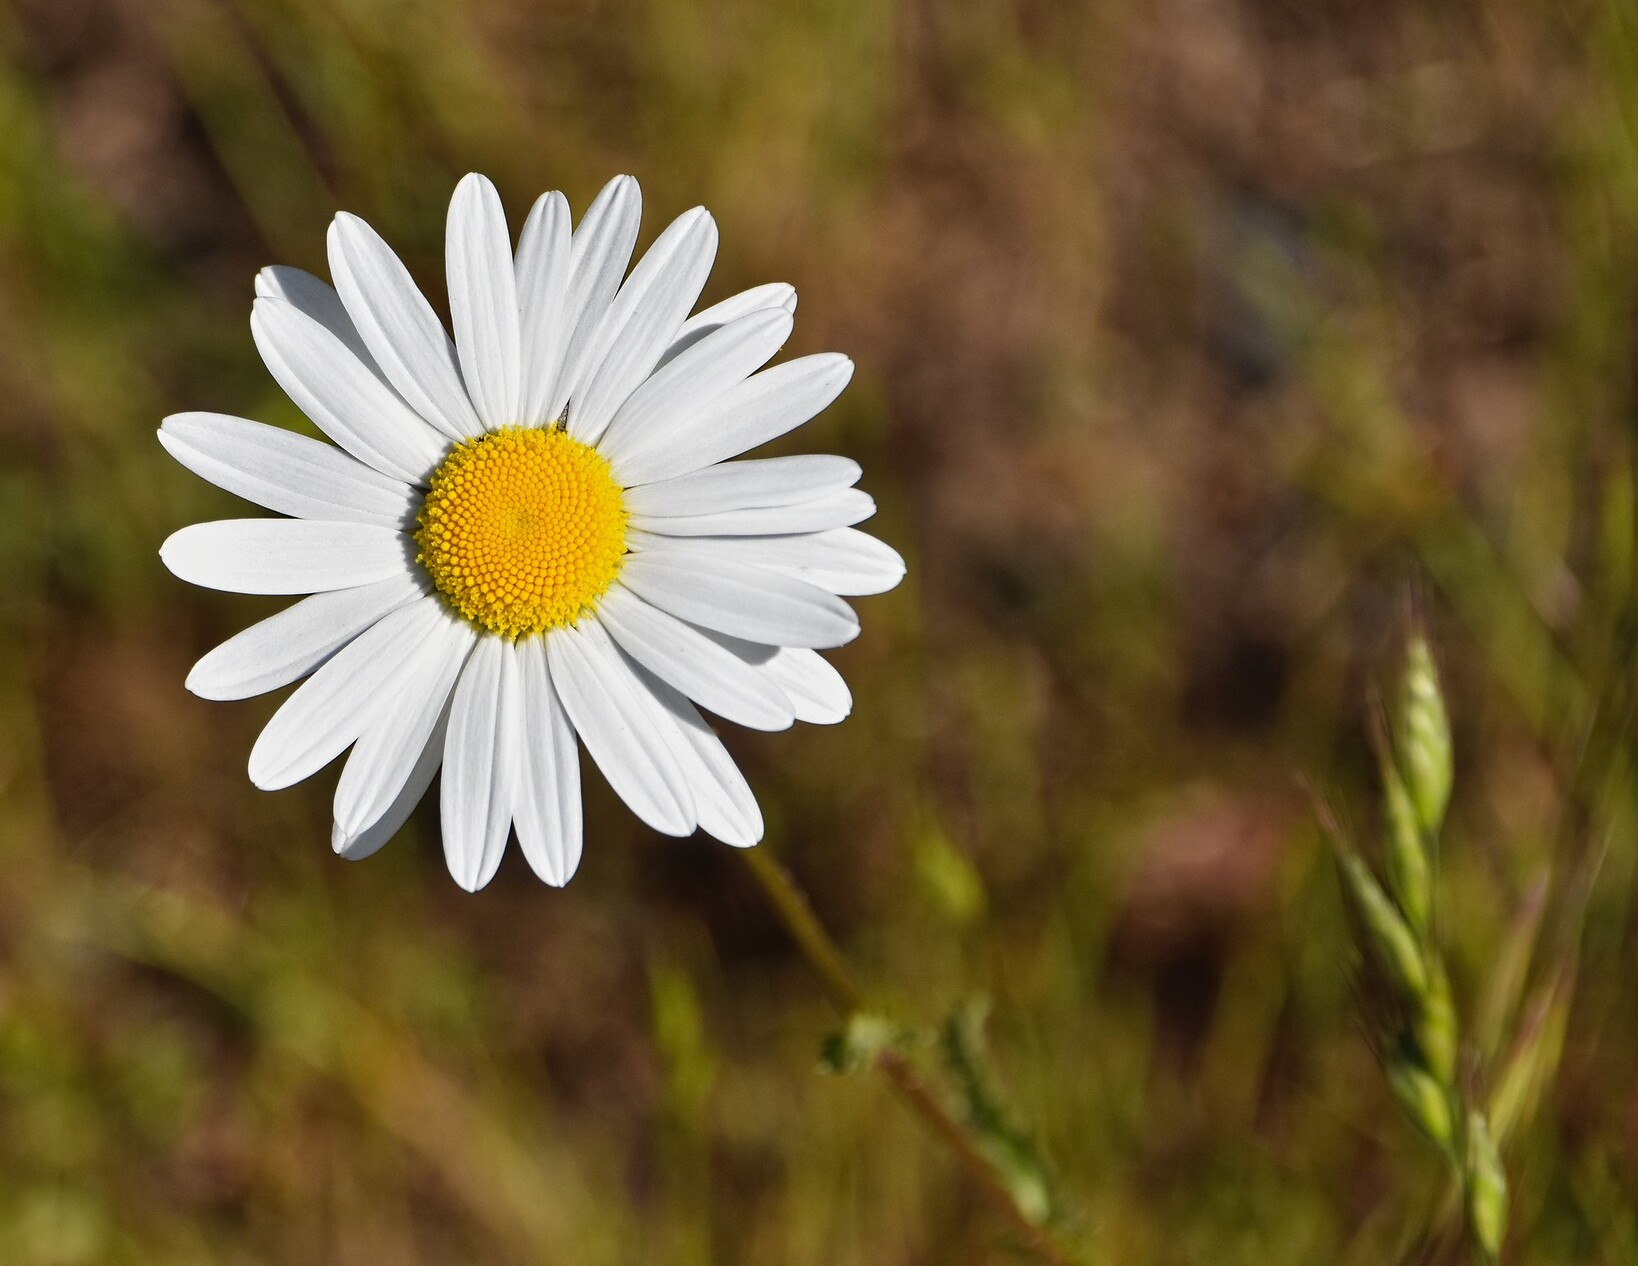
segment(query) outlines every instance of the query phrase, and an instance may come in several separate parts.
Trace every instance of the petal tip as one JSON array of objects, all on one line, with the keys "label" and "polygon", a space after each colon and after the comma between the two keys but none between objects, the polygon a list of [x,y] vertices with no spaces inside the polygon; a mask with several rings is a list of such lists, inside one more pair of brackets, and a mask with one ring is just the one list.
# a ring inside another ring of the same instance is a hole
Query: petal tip
[{"label": "petal tip", "polygon": [[247,771],[251,782],[258,789],[264,791],[273,791],[282,789],[284,784],[279,781],[276,774],[272,771],[261,767],[254,750]]},{"label": "petal tip", "polygon": [[766,828],[758,806],[753,806],[755,813],[752,819],[742,824],[740,829],[730,834],[721,835],[717,837],[722,842],[736,849],[747,849],[755,847],[764,839]]},{"label": "petal tip", "polygon": [[[360,239],[373,235],[368,223],[353,213],[342,211],[336,214],[327,231],[326,238],[331,251],[354,244]],[[332,259],[332,271],[335,271],[335,261]]]},{"label": "petal tip", "polygon": [[218,696],[213,693],[209,671],[203,671],[206,662],[202,660],[191,668],[184,681],[185,689],[199,698],[215,701]]},{"label": "petal tip", "polygon": [[459,180],[452,194],[451,202],[452,208],[464,202],[483,201],[492,196],[499,202],[498,191],[491,180],[484,174],[477,172],[469,172]]}]

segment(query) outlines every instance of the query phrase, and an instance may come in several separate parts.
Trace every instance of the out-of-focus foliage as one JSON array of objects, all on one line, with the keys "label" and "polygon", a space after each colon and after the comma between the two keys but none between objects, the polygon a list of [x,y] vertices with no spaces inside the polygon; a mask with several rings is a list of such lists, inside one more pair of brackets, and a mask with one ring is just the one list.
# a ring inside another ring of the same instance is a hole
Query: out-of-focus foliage
[{"label": "out-of-focus foliage", "polygon": [[0,1261],[35,1266],[117,1263],[887,1263],[1016,1260],[959,1169],[871,1077],[816,1076],[817,1042],[836,1022],[727,850],[642,830],[590,772],[586,863],[566,892],[539,887],[515,856],[476,898],[444,876],[431,815],[366,864],[329,855],[327,780],[269,796],[248,785],[243,760],[276,700],[209,705],[181,689],[190,662],[276,603],[191,590],[161,570],[157,543],[184,522],[248,512],[165,459],[152,433],[164,413],[205,408],[302,426],[256,359],[246,323],[255,268],[276,261],[322,270],[325,223],[338,207],[367,216],[441,300],[442,213],[462,172],[491,173],[517,222],[540,189],[562,187],[578,209],[617,170],[643,181],[646,236],[698,201],[718,216],[724,249],[706,298],[782,278],[803,295],[792,353],[842,348],[860,364],[848,395],[788,446],[853,454],[912,573],[899,592],[865,602],[863,637],[836,656],[858,699],[844,727],[727,736],[766,806],[771,838],[891,1014],[927,1026],[984,995],[993,1072],[1099,1263],[1393,1261],[1435,1218],[1444,1171],[1399,1113],[1357,1023],[1343,898],[1294,773],[1361,807],[1375,803],[1367,698],[1393,672],[1413,590],[1440,660],[1458,763],[1437,880],[1452,991],[1503,1078],[1479,1088],[1508,1176],[1510,1261],[1638,1261],[1638,957],[1634,897],[1634,295],[1638,280],[1638,24],[1622,0],[1161,0],[1160,4],[725,0],[10,0],[0,28]]}]

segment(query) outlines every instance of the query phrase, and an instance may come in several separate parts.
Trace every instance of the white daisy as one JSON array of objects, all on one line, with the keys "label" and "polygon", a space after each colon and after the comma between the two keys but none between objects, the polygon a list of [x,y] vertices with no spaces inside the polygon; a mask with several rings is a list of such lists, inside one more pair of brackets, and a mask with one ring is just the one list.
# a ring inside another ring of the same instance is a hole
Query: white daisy
[{"label": "white daisy", "polygon": [[250,753],[250,779],[265,790],[293,785],[352,747],[335,793],[333,847],[349,859],[370,855],[399,829],[442,765],[441,828],[449,872],[468,891],[491,880],[513,827],[528,863],[545,882],[563,885],[576,870],[583,842],[577,735],[616,792],[645,823],[674,836],[701,829],[735,846],[760,840],[763,819],[749,786],[694,704],[754,729],[839,721],[852,707],[848,687],[816,650],[849,642],[860,626],[843,596],[884,592],[901,579],[904,563],[892,549],[851,527],[874,512],[852,460],[821,455],[727,461],[803,424],[837,397],[853,373],[848,357],[821,353],[761,369],[789,337],[796,297],[790,285],[761,285],[689,317],[716,255],[717,227],[702,207],[678,217],[625,277],[638,229],[641,194],[630,176],[607,184],[572,233],[566,198],[549,192],[532,207],[515,254],[498,194],[484,177],[469,174],[455,190],[446,227],[452,340],[396,255],[362,219],[338,214],[327,237],[333,288],[299,269],[267,268],[258,276],[251,332],[272,376],[335,446],[234,416],[193,412],[166,418],[158,437],[175,459],[222,488],[285,516],[200,523],[171,535],[160,555],[174,574],[198,585],[242,593],[312,595],[218,646],[190,671],[187,687],[207,699],[247,698],[307,677],[276,712]]}]

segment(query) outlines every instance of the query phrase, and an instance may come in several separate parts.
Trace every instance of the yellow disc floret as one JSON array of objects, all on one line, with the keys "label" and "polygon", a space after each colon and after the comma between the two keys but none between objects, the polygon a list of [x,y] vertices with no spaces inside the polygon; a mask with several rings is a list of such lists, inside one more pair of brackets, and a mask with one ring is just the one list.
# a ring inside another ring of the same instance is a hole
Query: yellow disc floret
[{"label": "yellow disc floret", "polygon": [[435,472],[418,519],[419,560],[449,605],[472,623],[511,639],[571,623],[603,594],[618,573],[625,551],[626,518],[620,490],[603,455],[558,429],[508,427],[456,445]]}]

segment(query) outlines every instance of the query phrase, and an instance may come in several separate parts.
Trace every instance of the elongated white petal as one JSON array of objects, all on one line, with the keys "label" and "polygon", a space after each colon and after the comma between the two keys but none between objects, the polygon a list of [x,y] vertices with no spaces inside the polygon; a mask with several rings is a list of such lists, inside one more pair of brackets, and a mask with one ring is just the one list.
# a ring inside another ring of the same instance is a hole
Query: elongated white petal
[{"label": "elongated white petal", "polygon": [[667,359],[675,355],[690,341],[753,312],[774,308],[781,309],[794,316],[797,306],[797,294],[794,287],[786,283],[767,283],[740,292],[696,313],[685,322],[679,331],[677,339],[667,353]]},{"label": "elongated white petal", "polygon": [[903,558],[892,547],[873,536],[849,527],[800,537],[759,538],[726,548],[748,561],[808,581],[841,596],[861,596],[883,593],[897,586],[907,573]]},{"label": "elongated white petal", "polygon": [[522,230],[515,262],[517,291],[520,313],[522,355],[519,400],[519,424],[529,426],[545,426],[555,421],[557,415],[550,412],[571,330],[567,307],[568,287],[573,258],[569,206],[562,192],[549,192],[537,200]]},{"label": "elongated white petal", "polygon": [[245,698],[275,690],[310,673],[341,647],[383,617],[425,594],[423,579],[406,572],[370,585],[315,594],[229,638],[197,662],[186,679],[187,689],[204,699],[223,700]]},{"label": "elongated white petal", "polygon": [[159,432],[160,442],[177,461],[210,482],[249,501],[282,514],[311,519],[355,521],[403,528],[413,520],[418,499],[409,485],[373,469],[332,446],[286,430],[222,414],[193,412],[167,416]]},{"label": "elongated white petal", "polygon": [[498,868],[510,830],[513,799],[515,746],[507,741],[517,723],[512,713],[520,704],[513,660],[503,639],[487,635],[479,639],[456,684],[446,741],[441,796],[441,813],[446,864],[454,880],[470,893],[486,886]]},{"label": "elongated white petal", "polygon": [[403,669],[391,685],[387,701],[375,719],[363,729],[346,762],[335,792],[333,807],[334,826],[333,839],[356,840],[387,816],[410,780],[445,712],[456,680],[478,636],[469,625],[446,612],[425,642],[406,658]]},{"label": "elongated white petal", "polygon": [[559,627],[545,635],[551,678],[577,734],[615,792],[640,819],[659,832],[679,836],[691,833],[696,824],[693,796],[687,780],[659,721],[664,721],[650,692],[643,688],[629,664],[594,617],[573,626]]},{"label": "elongated white petal", "polygon": [[846,718],[852,709],[852,694],[840,673],[816,651],[804,648],[782,647],[761,669],[781,685],[792,705],[799,720],[815,724],[835,724]]},{"label": "elongated white petal", "polygon": [[701,628],[703,633],[749,664],[760,668],[766,665],[782,648],[777,646],[738,638],[712,630]]},{"label": "elongated white petal", "polygon": [[826,455],[797,455],[785,457],[724,462],[679,477],[626,489],[623,500],[628,511],[635,515],[660,516],[701,515],[740,509],[795,505],[823,498],[847,489],[857,482],[862,473],[858,463],[845,457]]},{"label": "elongated white petal", "polygon": [[447,700],[432,732],[415,761],[400,792],[379,818],[354,835],[349,835],[332,825],[332,847],[338,855],[348,860],[363,860],[378,851],[400,830],[427,792],[442,763],[449,711]]},{"label": "elongated white petal", "polygon": [[806,534],[761,536],[737,536],[663,537],[634,532],[629,541],[634,550],[659,549],[671,557],[691,559],[699,566],[710,567],[720,560],[767,569],[808,582],[836,595],[860,596],[884,592],[896,586],[906,573],[903,560],[896,551],[876,538],[850,527]]},{"label": "elongated white petal", "polygon": [[438,318],[397,255],[365,221],[344,212],[333,220],[328,237],[330,267],[338,292],[359,333],[384,374],[411,408],[450,439],[478,437],[484,430],[462,383],[456,350]]},{"label": "elongated white petal", "polygon": [[696,628],[657,609],[617,582],[599,600],[598,618],[623,650],[635,661],[698,703],[727,719],[762,731],[787,729],[795,719],[793,710],[779,686]]},{"label": "elongated white petal", "polygon": [[446,266],[451,314],[462,375],[471,401],[483,423],[490,429],[517,424],[521,357],[520,315],[511,241],[499,194],[489,179],[472,172],[460,181],[452,198],[446,229]]},{"label": "elongated white petal", "polygon": [[546,421],[555,420],[562,412],[589,367],[592,345],[628,267],[637,236],[641,211],[641,197],[637,182],[630,176],[617,176],[601,190],[572,236],[570,275],[565,300],[565,350],[561,370],[550,399]]},{"label": "elongated white petal", "polygon": [[404,573],[413,565],[414,549],[409,539],[393,528],[370,524],[282,519],[236,519],[194,524],[172,534],[162,545],[159,553],[166,566],[179,578],[204,587],[248,594],[307,594],[371,584]]},{"label": "elongated white petal", "polygon": [[384,473],[411,483],[423,484],[447,451],[447,440],[418,415],[330,330],[282,299],[259,298],[252,309],[252,333],[263,360],[286,394],[324,433],[356,458]]},{"label": "elongated white petal", "polygon": [[677,427],[760,368],[781,348],[792,330],[792,317],[781,309],[769,309],[750,314],[715,331],[645,380],[621,406],[598,443],[599,450],[612,461],[653,445],[668,429]]},{"label": "elongated white petal", "polygon": [[262,268],[256,277],[255,292],[257,297],[277,299],[287,302],[334,334],[368,369],[384,382],[384,378],[335,289],[317,276],[294,267],[276,265]]},{"label": "elongated white petal", "polygon": [[315,773],[358,738],[388,700],[390,684],[441,621],[448,619],[437,599],[428,596],[390,613],[337,652],[288,698],[261,732],[248,761],[251,780],[264,791],[286,787]]},{"label": "elongated white petal", "polygon": [[731,637],[707,630],[707,635],[781,687],[800,721],[817,724],[834,724],[846,718],[853,707],[851,693],[840,673],[816,651],[804,648],[772,646]]},{"label": "elongated white petal", "polygon": [[586,443],[596,443],[614,415],[649,374],[675,336],[702,289],[715,257],[718,235],[714,219],[702,208],[694,208],[669,225],[638,263],[610,306],[588,354],[586,375],[571,399],[568,423],[569,434]]},{"label": "elongated white petal", "polygon": [[851,641],[859,632],[858,621],[846,602],[814,585],[769,570],[721,558],[704,558],[675,550],[667,538],[646,538],[652,545],[626,557],[620,576],[621,582],[647,601],[680,619],[744,639],[785,646],[832,647]]},{"label": "elongated white petal", "polygon": [[744,777],[720,741],[693,706],[674,688],[639,666],[638,677],[674,722],[665,732],[692,788],[700,828],[719,840],[737,847],[749,847],[761,840],[764,830],[763,817],[754,795]]},{"label": "elongated white petal", "polygon": [[853,364],[846,356],[825,352],[777,365],[754,375],[678,425],[663,429],[663,440],[613,462],[614,476],[624,485],[646,484],[686,474],[752,449],[801,425],[831,403],[851,379]]},{"label": "elongated white petal", "polygon": [[660,535],[687,537],[752,536],[756,537],[819,533],[850,526],[873,516],[876,508],[873,498],[858,489],[847,489],[827,497],[790,506],[759,507],[690,515],[668,516],[633,515],[629,522],[633,528]]},{"label": "elongated white petal", "polygon": [[507,646],[517,662],[523,706],[517,719],[520,755],[515,768],[517,779],[513,816],[520,847],[535,873],[546,883],[559,887],[567,883],[578,867],[582,848],[582,805],[578,749],[574,732],[551,679],[545,640],[537,636]]}]

